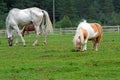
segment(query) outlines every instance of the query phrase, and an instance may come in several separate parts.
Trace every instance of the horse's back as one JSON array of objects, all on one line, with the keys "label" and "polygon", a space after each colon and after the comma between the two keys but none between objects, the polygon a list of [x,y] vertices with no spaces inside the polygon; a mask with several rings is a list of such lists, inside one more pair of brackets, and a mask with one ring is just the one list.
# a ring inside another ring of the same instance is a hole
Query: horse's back
[{"label": "horse's back", "polygon": [[10,20],[12,24],[12,20],[14,24],[15,22],[18,23],[23,23],[27,21],[29,18],[30,20],[30,13],[28,9],[20,9],[14,8],[10,10],[8,14],[9,20],[9,22]]},{"label": "horse's back", "polygon": [[102,34],[102,26],[100,24],[96,23],[90,23],[91,26],[96,33],[97,31],[99,36],[100,35]]},{"label": "horse's back", "polygon": [[[102,29],[101,25],[97,23],[93,23],[81,22],[78,27],[77,30],[79,33],[79,29],[83,29],[85,33],[86,32],[87,32],[88,36],[87,34],[88,38],[88,39],[95,38],[102,35]],[[87,31],[85,31],[85,30],[86,30]]]},{"label": "horse's back", "polygon": [[14,8],[10,10],[9,13],[12,13],[20,11],[20,9],[16,8]]},{"label": "horse's back", "polygon": [[9,11],[9,13],[16,13],[21,12],[25,12],[29,10],[34,11],[41,11],[41,9],[36,7],[33,7],[24,9],[14,8]]},{"label": "horse's back", "polygon": [[14,8],[9,11],[8,15],[9,19],[7,18],[6,22],[7,21],[10,23],[8,24],[13,24],[14,22],[14,25],[18,24],[19,25],[23,25],[28,24],[32,21],[36,21],[39,17],[40,19],[40,16],[44,15],[41,13],[42,10],[36,7],[31,7],[33,8],[22,9]]}]

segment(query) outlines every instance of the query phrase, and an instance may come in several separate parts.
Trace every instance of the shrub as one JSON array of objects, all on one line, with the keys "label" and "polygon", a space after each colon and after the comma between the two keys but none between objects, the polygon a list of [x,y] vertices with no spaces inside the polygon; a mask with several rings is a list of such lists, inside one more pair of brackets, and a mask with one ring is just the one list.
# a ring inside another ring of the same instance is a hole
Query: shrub
[{"label": "shrub", "polygon": [[5,21],[4,20],[0,20],[0,29],[4,29],[5,27]]},{"label": "shrub", "polygon": [[55,28],[61,28],[59,27],[63,28],[68,27],[72,27],[72,23],[68,16],[64,16],[62,20],[57,22],[56,21]]}]

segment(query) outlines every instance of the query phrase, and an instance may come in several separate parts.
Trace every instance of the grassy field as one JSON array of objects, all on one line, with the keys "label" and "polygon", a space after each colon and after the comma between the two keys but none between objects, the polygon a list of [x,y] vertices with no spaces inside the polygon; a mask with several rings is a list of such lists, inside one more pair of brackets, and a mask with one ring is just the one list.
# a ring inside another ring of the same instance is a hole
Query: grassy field
[{"label": "grassy field", "polygon": [[84,52],[73,52],[73,45],[72,40],[74,35],[72,34],[58,35],[49,35],[47,38],[47,44],[46,46],[42,46],[42,39],[44,38],[40,38],[39,45],[37,46],[32,46],[33,40],[34,42],[34,36],[28,37],[27,34],[25,38],[26,40],[27,45],[28,46],[24,47],[23,46],[20,39],[20,43],[16,46],[9,47],[7,43],[7,39],[2,37],[0,39],[0,80],[120,80],[120,33],[104,33],[103,36],[98,52],[91,50],[91,42],[88,42],[88,50]]}]

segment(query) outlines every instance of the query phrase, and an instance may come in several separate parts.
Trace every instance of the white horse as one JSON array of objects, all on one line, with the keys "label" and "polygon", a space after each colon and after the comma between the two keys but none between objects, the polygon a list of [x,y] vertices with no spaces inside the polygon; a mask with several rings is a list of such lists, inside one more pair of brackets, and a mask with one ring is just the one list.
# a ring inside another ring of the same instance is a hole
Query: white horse
[{"label": "white horse", "polygon": [[102,29],[101,25],[100,25],[97,23],[88,23],[85,21],[84,21],[80,23],[77,28],[76,33],[74,37],[73,42],[75,46],[75,50],[78,51],[81,49],[82,46],[82,51],[87,50],[87,42],[88,40],[92,40],[93,42],[93,49],[97,51],[98,49],[98,45],[100,42],[102,35]]},{"label": "white horse", "polygon": [[[12,46],[12,29],[16,29],[15,30],[18,38],[18,35],[21,37],[24,47],[26,44],[24,39],[23,36],[22,36],[18,26],[21,25],[23,26],[31,23],[34,25],[36,33],[36,39],[34,43],[33,44],[33,45],[37,45],[38,40],[40,35],[40,29],[42,29],[44,35],[44,39],[43,44],[46,44],[46,34],[48,31],[51,32],[53,31],[52,24],[51,22],[48,14],[47,11],[40,9],[36,7],[34,7],[32,8],[25,9],[19,10],[21,9],[14,8],[11,10],[10,10],[6,19],[6,31],[7,33],[9,46]],[[16,41],[15,45],[16,44],[18,43],[18,39],[16,37]]]}]

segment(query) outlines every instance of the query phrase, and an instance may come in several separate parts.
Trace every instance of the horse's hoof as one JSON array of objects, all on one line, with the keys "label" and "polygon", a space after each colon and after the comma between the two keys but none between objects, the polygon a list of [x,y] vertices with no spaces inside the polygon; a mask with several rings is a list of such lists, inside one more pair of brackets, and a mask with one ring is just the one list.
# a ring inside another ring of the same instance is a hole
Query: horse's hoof
[{"label": "horse's hoof", "polygon": [[15,43],[14,46],[17,46],[17,43]]},{"label": "horse's hoof", "polygon": [[42,44],[42,46],[45,46],[47,44]]},{"label": "horse's hoof", "polygon": [[33,44],[33,46],[38,46],[38,44]]},{"label": "horse's hoof", "polygon": [[43,41],[42,46],[45,46],[46,44],[46,42],[44,42]]},{"label": "horse's hoof", "polygon": [[26,45],[22,45],[25,47],[26,47]]}]

